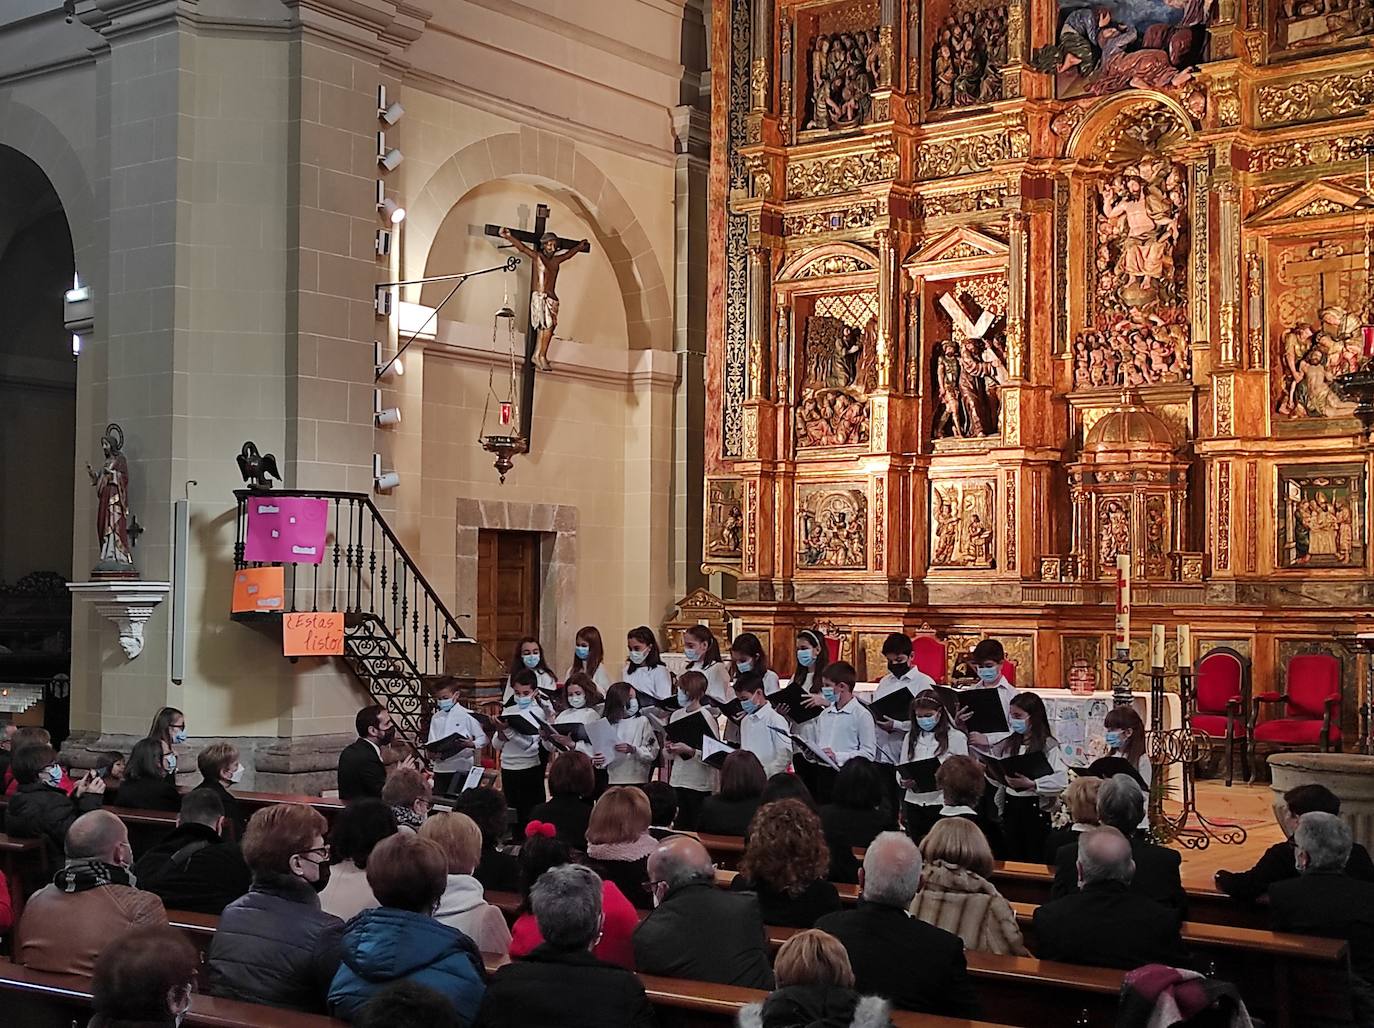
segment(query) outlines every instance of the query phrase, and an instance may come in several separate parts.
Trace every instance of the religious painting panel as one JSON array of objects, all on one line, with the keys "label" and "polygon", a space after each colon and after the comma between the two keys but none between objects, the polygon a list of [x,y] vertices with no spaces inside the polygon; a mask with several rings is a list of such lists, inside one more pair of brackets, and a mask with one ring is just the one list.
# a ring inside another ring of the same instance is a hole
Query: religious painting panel
[{"label": "religious painting panel", "polygon": [[796,444],[799,451],[845,447],[866,447],[870,438],[869,394],[877,385],[877,294],[874,290],[816,297],[802,324],[799,363],[800,394],[795,417]]},{"label": "religious painting panel", "polygon": [[810,16],[803,15],[798,18],[798,38],[807,40],[805,47],[799,46],[796,77],[805,84],[804,131],[816,133],[850,129],[877,119],[872,96],[882,77],[883,51],[879,28],[879,6],[877,0],[859,0],[822,8]]},{"label": "religious painting panel", "polygon": [[859,680],[869,682],[879,681],[888,673],[886,663],[881,649],[888,633],[859,633],[856,656],[858,661],[856,668]]},{"label": "religious painting panel", "polygon": [[[1319,431],[1337,419],[1351,419],[1355,406],[1335,389],[1333,383],[1338,376],[1357,370],[1364,360],[1361,313],[1368,299],[1363,238],[1359,232],[1349,231],[1316,238],[1273,240],[1268,247],[1265,286],[1272,353],[1272,393],[1276,425],[1280,430]],[[1346,425],[1331,426],[1345,432]]]},{"label": "religious painting panel", "polygon": [[[1015,670],[1015,683],[1018,688],[1027,688],[1035,685],[1034,640],[1032,636],[1006,633],[993,633],[1003,644],[1007,660],[1012,664]],[[1058,682],[1051,687],[1063,687],[1066,683]]]},{"label": "religious painting panel", "polygon": [[932,28],[930,108],[933,112],[993,103],[1003,98],[1002,69],[1008,64],[1008,4],[1003,0],[956,0],[948,12]]},{"label": "religious painting panel", "polygon": [[1277,469],[1277,563],[1280,568],[1339,568],[1362,569],[1365,564],[1366,527],[1366,473],[1364,464],[1332,464],[1328,465],[1280,465]]},{"label": "religious painting panel", "polygon": [[796,494],[796,510],[797,568],[804,571],[866,570],[868,566],[868,500],[866,490],[848,483],[826,482],[798,483]]},{"label": "religious painting panel", "polygon": [[708,483],[706,522],[706,554],[708,561],[738,562],[742,554],[742,536],[744,519],[742,509],[743,500],[742,483],[736,479],[711,479]]},{"label": "religious painting panel", "polygon": [[930,566],[932,570],[944,568],[971,569],[990,569],[996,566],[997,541],[996,480],[991,478],[960,478],[931,481]]},{"label": "religious painting panel", "polygon": [[1275,50],[1290,50],[1313,54],[1370,45],[1369,37],[1374,36],[1374,0],[1268,0],[1273,6],[1273,45]]},{"label": "religious painting panel", "polygon": [[1056,95],[1062,99],[1080,96],[1102,96],[1131,88],[1164,90],[1184,86],[1196,76],[1199,64],[1209,59],[1209,26],[1216,8],[1212,0],[1121,0],[1110,5],[1095,5],[1076,0],[1059,0],[1055,42],[1036,51],[1031,62],[1036,70],[1055,76]]},{"label": "religious painting panel", "polygon": [[1008,306],[1008,284],[1004,272],[933,282],[928,290],[933,308],[925,323],[935,336],[929,344],[930,380],[935,401],[932,417],[932,437],[936,439],[963,439],[995,436],[1000,432],[1001,388],[1009,376],[1006,363],[1006,317]]},{"label": "religious painting panel", "polygon": [[1152,385],[1186,380],[1190,373],[1189,255],[1192,247],[1188,168],[1164,156],[1147,152],[1092,182],[1090,282],[1087,293],[1088,327],[1076,334],[1073,347],[1075,388],[1087,388]]}]

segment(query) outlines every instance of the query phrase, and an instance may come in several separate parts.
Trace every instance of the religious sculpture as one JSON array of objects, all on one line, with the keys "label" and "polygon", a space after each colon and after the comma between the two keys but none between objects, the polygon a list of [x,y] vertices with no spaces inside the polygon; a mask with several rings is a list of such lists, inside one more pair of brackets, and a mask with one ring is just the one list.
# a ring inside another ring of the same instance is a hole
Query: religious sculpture
[{"label": "religious sculpture", "polygon": [[1115,568],[1118,555],[1131,552],[1131,528],[1129,512],[1125,500],[1109,500],[1100,508],[1098,549],[1100,565],[1105,569]]},{"label": "religious sculpture", "polygon": [[1278,524],[1279,564],[1285,567],[1362,567],[1364,563],[1364,518],[1365,474],[1359,465],[1322,467],[1290,466],[1279,467],[1279,497]]},{"label": "religious sculpture", "polygon": [[1295,48],[1311,48],[1333,45],[1364,35],[1374,33],[1374,0],[1279,0],[1276,22],[1276,41],[1280,47]]},{"label": "religious sculpture", "polygon": [[1001,68],[1007,62],[1007,15],[1005,6],[957,10],[948,16],[936,31],[932,57],[932,110],[993,102],[1002,98]]},{"label": "religious sculpture", "polygon": [[933,371],[937,399],[932,430],[934,438],[994,436],[998,431],[999,385],[1007,376],[1003,346],[998,338],[981,339],[967,338],[960,344],[949,338],[937,342]]},{"label": "religious sculpture", "polygon": [[881,56],[878,29],[872,29],[817,36],[811,53],[810,79],[811,116],[806,125],[808,129],[822,130],[855,126],[866,120],[871,108],[871,94],[879,80]]},{"label": "religious sculpture", "polygon": [[867,566],[867,500],[862,490],[821,486],[808,486],[798,490],[798,566],[802,568],[861,569]]},{"label": "religious sculpture", "polygon": [[1358,371],[1364,362],[1361,319],[1340,306],[1331,305],[1320,309],[1318,325],[1296,323],[1284,332],[1280,342],[1284,385],[1275,409],[1278,414],[1291,419],[1344,417],[1353,414],[1356,405],[1334,389],[1332,383],[1338,376]]},{"label": "religious sculpture", "polygon": [[97,536],[100,547],[100,556],[95,571],[135,574],[129,532],[129,472],[127,460],[123,453],[124,435],[122,428],[117,423],[110,423],[101,439],[103,462],[99,471],[87,463],[86,468],[92,484],[97,492]]},{"label": "religious sculpture", "polygon": [[538,332],[538,345],[535,362],[539,369],[546,371],[551,367],[547,354],[558,321],[559,301],[556,292],[556,284],[560,265],[579,253],[590,252],[589,240],[584,239],[569,248],[560,250],[558,236],[552,232],[544,232],[540,237],[538,249],[530,247],[507,228],[502,228],[498,234],[532,262],[533,279],[530,303],[530,327]]},{"label": "religious sculpture", "polygon": [[832,315],[813,315],[807,318],[804,337],[802,394],[796,416],[798,445],[805,447],[829,447],[867,444],[869,438],[869,419],[867,395],[877,384],[876,319],[871,317],[861,330]]},{"label": "religious sculpture", "polygon": [[743,522],[742,503],[740,492],[740,483],[736,480],[714,480],[709,484],[708,502],[706,551],[708,556],[713,558],[736,559],[741,556]]},{"label": "religious sculpture", "polygon": [[985,479],[960,480],[932,485],[931,510],[933,522],[932,567],[948,567],[984,569],[995,565],[996,531],[993,510],[995,483]]}]

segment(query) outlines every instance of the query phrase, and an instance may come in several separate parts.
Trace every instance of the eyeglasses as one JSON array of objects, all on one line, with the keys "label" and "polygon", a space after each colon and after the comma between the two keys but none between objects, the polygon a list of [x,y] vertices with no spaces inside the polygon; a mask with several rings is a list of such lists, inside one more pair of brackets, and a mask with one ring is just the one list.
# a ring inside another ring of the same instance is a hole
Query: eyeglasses
[{"label": "eyeglasses", "polygon": [[330,846],[326,844],[322,846],[300,851],[293,855],[318,855],[323,859],[328,859],[330,855]]}]

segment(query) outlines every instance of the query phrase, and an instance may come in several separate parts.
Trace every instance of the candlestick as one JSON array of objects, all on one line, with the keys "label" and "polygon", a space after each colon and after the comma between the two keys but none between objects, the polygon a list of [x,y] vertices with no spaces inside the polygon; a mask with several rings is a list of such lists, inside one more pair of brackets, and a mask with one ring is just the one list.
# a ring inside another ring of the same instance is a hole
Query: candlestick
[{"label": "candlestick", "polygon": [[1193,655],[1191,639],[1191,627],[1187,624],[1178,624],[1177,630],[1178,664],[1180,668],[1191,668],[1193,664]]},{"label": "candlestick", "polygon": [[1161,624],[1151,624],[1151,638],[1150,655],[1152,668],[1163,668],[1165,664],[1165,627]]},{"label": "candlestick", "polygon": [[1116,565],[1117,569],[1117,585],[1115,635],[1115,649],[1119,652],[1129,652],[1130,642],[1131,574],[1131,560],[1129,554],[1123,553],[1117,555]]}]

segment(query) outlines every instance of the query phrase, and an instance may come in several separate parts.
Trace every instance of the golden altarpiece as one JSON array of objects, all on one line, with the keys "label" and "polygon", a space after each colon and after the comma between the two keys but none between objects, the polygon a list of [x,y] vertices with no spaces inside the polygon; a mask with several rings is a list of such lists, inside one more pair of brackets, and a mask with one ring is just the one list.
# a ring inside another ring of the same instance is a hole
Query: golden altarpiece
[{"label": "golden altarpiece", "polygon": [[1368,254],[1374,214],[1366,157],[1374,144],[1374,0],[1124,0],[1104,6],[1034,0],[725,0],[714,5],[706,521],[706,571],[721,572],[729,615],[764,637],[780,670],[788,670],[794,631],[820,623],[869,678],[879,673],[882,635],[930,626],[958,649],[985,632],[1004,640],[1022,683],[1058,687],[1078,657],[1105,676],[1116,554],[1133,556],[1136,651],[1143,667],[1150,622],[1190,623],[1197,651],[1226,644],[1252,658],[1256,691],[1280,688],[1288,656],[1316,649],[1342,656],[1354,717],[1355,662],[1334,637],[1374,624],[1368,531],[1371,448],[1335,378],[1364,365],[1363,329],[1374,317]]}]

